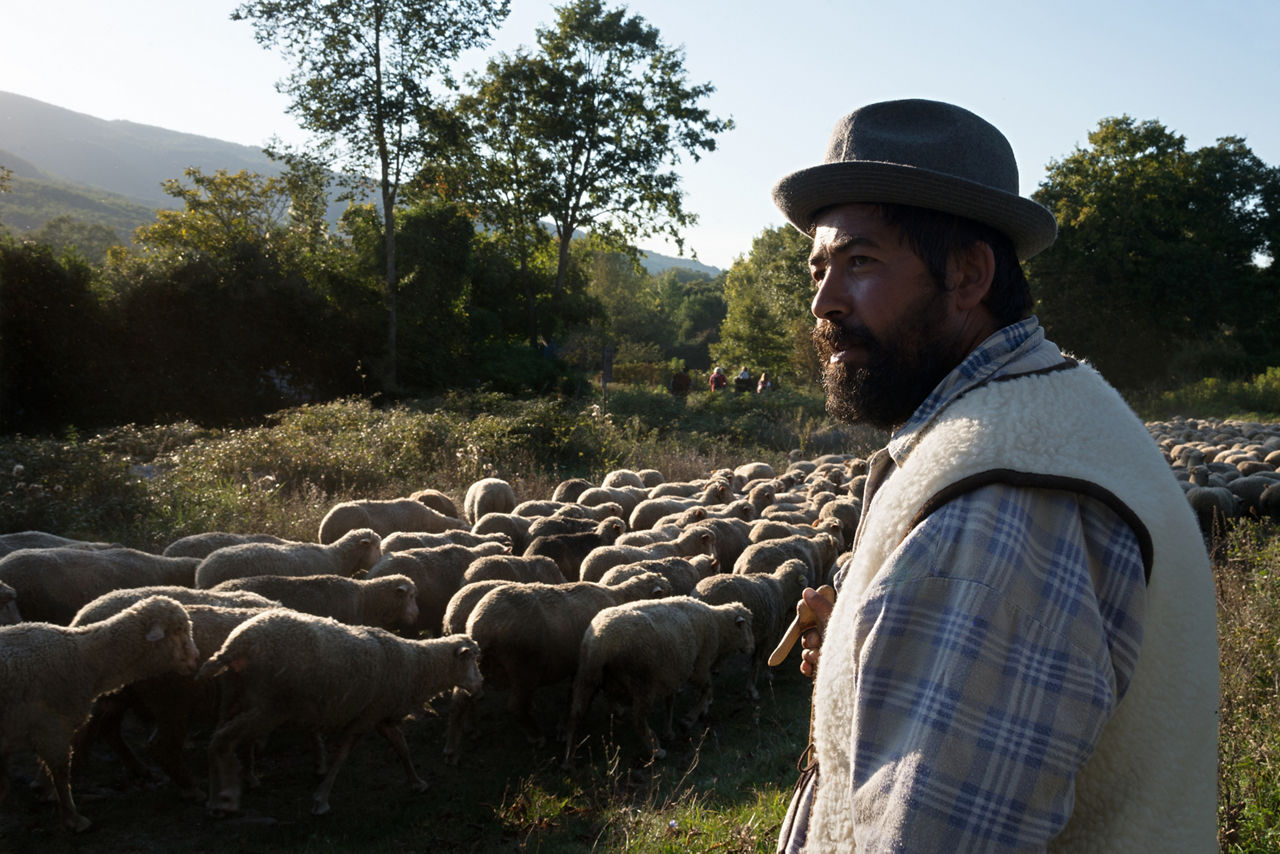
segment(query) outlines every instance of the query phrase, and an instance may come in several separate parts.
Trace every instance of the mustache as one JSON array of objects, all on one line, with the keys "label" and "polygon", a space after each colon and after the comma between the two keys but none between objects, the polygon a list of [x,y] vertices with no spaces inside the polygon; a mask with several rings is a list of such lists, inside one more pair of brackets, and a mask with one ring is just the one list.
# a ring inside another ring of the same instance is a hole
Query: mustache
[{"label": "mustache", "polygon": [[819,352],[825,356],[857,346],[874,351],[882,349],[880,343],[867,327],[860,325],[847,327],[827,320],[818,320],[812,332],[812,341]]}]

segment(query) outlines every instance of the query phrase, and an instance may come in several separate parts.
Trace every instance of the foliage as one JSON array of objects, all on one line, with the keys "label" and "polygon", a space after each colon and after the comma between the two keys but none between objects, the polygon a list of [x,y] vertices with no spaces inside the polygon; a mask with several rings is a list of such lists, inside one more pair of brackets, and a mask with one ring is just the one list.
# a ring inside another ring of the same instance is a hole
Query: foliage
[{"label": "foliage", "polygon": [[49,220],[39,228],[30,233],[29,240],[49,246],[59,253],[71,253],[76,254],[93,264],[101,265],[105,262],[110,248],[123,244],[115,230],[99,222],[89,222],[64,214]]},{"label": "foliage", "polygon": [[325,162],[337,162],[355,176],[376,165],[380,188],[385,254],[384,283],[388,326],[385,369],[389,387],[397,386],[397,304],[396,205],[399,186],[451,131],[452,117],[440,92],[452,86],[447,66],[464,50],[484,44],[508,10],[507,0],[366,0],[338,4],[314,0],[250,0],[237,7],[231,18],[251,21],[259,44],[276,47],[297,69],[277,85],[291,100],[288,111],[318,137],[320,156]]},{"label": "foliage", "polygon": [[1056,343],[1093,361],[1111,381],[1125,389],[1259,367],[1275,362],[1280,302],[1280,283],[1275,270],[1258,267],[1255,260],[1270,251],[1280,212],[1280,172],[1263,164],[1238,137],[1224,137],[1212,146],[1188,151],[1185,139],[1154,120],[1140,121],[1127,116],[1104,119],[1089,136],[1089,145],[1050,165],[1048,175],[1033,197],[1053,210],[1060,226],[1056,245],[1027,263],[1038,313]]},{"label": "foliage", "polygon": [[[591,228],[621,250],[641,236],[662,232],[680,242],[680,229],[695,220],[683,207],[678,174],[672,168],[685,153],[696,159],[715,148],[715,136],[732,127],[731,121],[714,118],[699,103],[714,91],[712,85],[687,83],[682,50],[665,46],[657,29],[624,8],[608,9],[601,0],[574,0],[558,8],[555,25],[537,29],[538,52],[523,50],[491,60],[485,76],[472,80],[476,95],[466,103],[479,112],[483,186],[517,175],[521,179],[520,200],[508,199],[493,221],[519,220],[522,235],[532,232],[540,218],[547,215],[555,225],[559,247],[554,297],[566,288],[570,243],[579,229]],[[500,127],[511,140],[495,139],[493,130]],[[492,201],[492,193],[479,193],[478,199]]]},{"label": "foliage", "polygon": [[1162,392],[1132,396],[1131,400],[1135,409],[1148,419],[1163,419],[1184,412],[1214,412],[1222,416],[1258,421],[1280,420],[1280,367],[1271,367],[1247,380],[1226,380],[1210,376],[1190,384]]},{"label": "foliage", "polygon": [[817,380],[818,371],[810,339],[813,320],[808,308],[812,293],[808,265],[811,240],[789,225],[765,230],[754,240],[750,254],[737,260],[728,272],[724,286],[726,314],[720,333],[720,343],[711,349],[713,361],[726,366],[748,365],[757,374],[761,369],[794,382],[811,383]]}]

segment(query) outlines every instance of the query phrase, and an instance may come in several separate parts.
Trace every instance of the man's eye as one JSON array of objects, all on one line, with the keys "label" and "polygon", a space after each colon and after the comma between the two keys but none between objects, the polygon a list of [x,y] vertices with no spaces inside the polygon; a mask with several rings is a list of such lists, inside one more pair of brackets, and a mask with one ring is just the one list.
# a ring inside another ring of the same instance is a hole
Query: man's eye
[{"label": "man's eye", "polygon": [[849,262],[851,267],[860,267],[871,262],[873,260],[868,256],[855,255],[850,257]]}]

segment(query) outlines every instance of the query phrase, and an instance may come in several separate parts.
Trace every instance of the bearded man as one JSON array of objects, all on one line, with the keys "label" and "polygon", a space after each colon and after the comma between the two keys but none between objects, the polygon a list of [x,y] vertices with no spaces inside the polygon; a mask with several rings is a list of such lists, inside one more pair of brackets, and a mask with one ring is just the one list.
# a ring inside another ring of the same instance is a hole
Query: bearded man
[{"label": "bearded man", "polygon": [[804,597],[816,620],[802,638],[802,672],[814,677],[812,740],[778,845],[785,852],[1215,851],[1216,843],[1217,658],[1215,600],[1208,557],[1187,501],[1143,424],[1099,374],[1050,343],[1031,312],[1031,295],[1019,263],[1052,244],[1057,227],[1050,211],[1018,194],[1017,168],[1010,144],[994,126],[965,109],[934,101],[906,100],[867,105],[839,120],[822,164],[787,175],[773,188],[774,201],[792,224],[812,238],[814,341],[824,361],[824,386],[833,416],[892,430],[888,446],[871,457],[856,542],[837,574],[834,608],[810,589]]}]

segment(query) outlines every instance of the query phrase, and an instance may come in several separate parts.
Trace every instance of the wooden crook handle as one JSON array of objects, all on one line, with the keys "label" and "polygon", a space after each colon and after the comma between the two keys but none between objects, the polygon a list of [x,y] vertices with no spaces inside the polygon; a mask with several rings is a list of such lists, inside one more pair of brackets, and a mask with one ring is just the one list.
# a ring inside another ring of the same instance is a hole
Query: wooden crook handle
[{"label": "wooden crook handle", "polygon": [[[816,619],[812,610],[802,597],[796,604],[796,615],[784,634],[782,638],[767,660],[770,666],[777,666],[786,658],[794,645],[804,631],[816,625]],[[823,585],[817,589],[817,593],[828,602],[834,604],[835,600],[835,590],[829,585]]]}]

